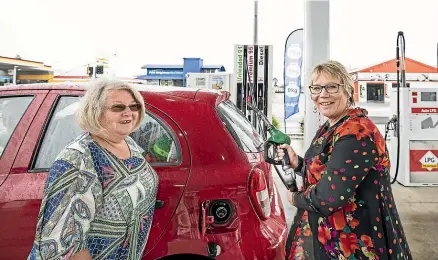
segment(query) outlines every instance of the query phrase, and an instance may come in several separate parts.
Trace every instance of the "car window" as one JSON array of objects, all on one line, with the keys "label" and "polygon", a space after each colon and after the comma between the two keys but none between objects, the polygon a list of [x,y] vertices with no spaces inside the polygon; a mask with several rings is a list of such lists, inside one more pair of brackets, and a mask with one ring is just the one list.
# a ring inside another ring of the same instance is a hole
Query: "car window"
[{"label": "car window", "polygon": [[7,97],[0,97],[0,159],[2,156],[3,152],[6,148],[7,145],[19,122],[27,109],[31,103],[34,97],[32,96],[11,96]]},{"label": "car window", "polygon": [[44,170],[49,169],[60,152],[71,142],[83,132],[76,122],[74,115],[79,106],[80,97],[68,96],[61,96],[58,101],[54,110],[49,119],[49,123],[44,132],[44,134],[37,153],[33,169],[39,169]]},{"label": "car window", "polygon": [[139,145],[143,148],[145,158],[151,165],[158,164],[176,164],[180,162],[181,158],[181,153],[179,147],[176,142],[176,138],[170,127],[156,117],[148,113],[146,113],[145,117],[139,129],[134,132],[130,135],[136,142]]},{"label": "car window", "polygon": [[[61,96],[50,119],[37,153],[33,169],[45,170],[50,168],[59,153],[71,142],[83,132],[78,125],[74,117],[74,113],[78,108],[81,97]],[[130,135],[145,151],[144,156],[151,164],[158,163],[174,163],[179,162],[180,158],[179,146],[176,146],[173,136],[169,130],[170,128],[159,122],[147,113],[143,122],[138,130]]]},{"label": "car window", "polygon": [[246,152],[258,152],[264,150],[264,141],[262,137],[248,120],[241,112],[231,101],[227,100],[219,104],[217,108],[218,114],[225,126],[241,149],[242,149]]}]

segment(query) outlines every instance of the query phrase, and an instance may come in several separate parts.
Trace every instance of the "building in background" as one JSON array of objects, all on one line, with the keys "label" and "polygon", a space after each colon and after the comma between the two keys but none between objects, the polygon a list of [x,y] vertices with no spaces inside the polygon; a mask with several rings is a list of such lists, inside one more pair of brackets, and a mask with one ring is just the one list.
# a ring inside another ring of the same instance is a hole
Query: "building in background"
[{"label": "building in background", "polygon": [[[55,83],[76,83],[87,82],[93,79],[104,76],[117,76],[116,72],[113,68],[114,62],[114,57],[106,58],[102,57],[98,57],[93,61],[87,64],[83,64],[76,67],[62,70],[57,68],[55,76],[49,81]],[[124,80],[135,82],[135,78],[134,77],[130,78],[118,78]]]},{"label": "building in background", "polygon": [[51,66],[46,65],[41,62],[37,61],[25,60],[18,56],[16,58],[4,57],[0,56],[0,86],[14,83],[18,84],[41,83],[45,83],[50,81],[53,77],[53,70]]},{"label": "building in background", "polygon": [[146,80],[146,84],[152,85],[171,86],[186,86],[186,73],[206,73],[221,72],[225,72],[224,66],[220,65],[204,65],[202,58],[184,58],[183,65],[167,65],[147,64],[141,67],[146,70],[145,75],[140,75],[135,79],[142,80]]},{"label": "building in background", "polygon": [[[353,78],[355,88],[354,99],[356,103],[390,103],[391,89],[397,86],[396,58],[367,68],[350,72]],[[406,80],[408,86],[410,82],[426,81],[438,81],[438,69],[434,67],[406,57],[405,62]]]}]

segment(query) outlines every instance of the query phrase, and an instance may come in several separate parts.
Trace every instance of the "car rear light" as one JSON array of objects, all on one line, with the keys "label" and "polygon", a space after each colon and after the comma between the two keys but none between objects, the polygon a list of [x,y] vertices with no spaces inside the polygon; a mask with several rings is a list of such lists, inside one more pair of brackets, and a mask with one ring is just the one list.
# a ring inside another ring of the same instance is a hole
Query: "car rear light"
[{"label": "car rear light", "polygon": [[264,172],[258,168],[254,168],[251,172],[249,180],[249,194],[251,202],[257,214],[262,220],[266,220],[270,216],[271,210],[269,195],[267,184]]}]

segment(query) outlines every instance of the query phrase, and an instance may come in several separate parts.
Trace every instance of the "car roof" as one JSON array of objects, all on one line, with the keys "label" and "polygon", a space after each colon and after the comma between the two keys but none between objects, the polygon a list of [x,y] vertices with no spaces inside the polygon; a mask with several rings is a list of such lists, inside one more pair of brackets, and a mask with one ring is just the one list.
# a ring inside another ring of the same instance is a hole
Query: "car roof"
[{"label": "car roof", "polygon": [[[197,101],[216,104],[228,99],[230,95],[230,93],[226,91],[222,91],[206,89],[179,87],[162,86],[139,84],[125,83],[133,87],[142,93],[151,96],[156,96],[158,95],[163,96],[175,97]],[[84,83],[37,83],[33,84],[26,84],[2,86],[0,88],[0,92],[4,91],[31,90],[86,90],[88,84]]]}]

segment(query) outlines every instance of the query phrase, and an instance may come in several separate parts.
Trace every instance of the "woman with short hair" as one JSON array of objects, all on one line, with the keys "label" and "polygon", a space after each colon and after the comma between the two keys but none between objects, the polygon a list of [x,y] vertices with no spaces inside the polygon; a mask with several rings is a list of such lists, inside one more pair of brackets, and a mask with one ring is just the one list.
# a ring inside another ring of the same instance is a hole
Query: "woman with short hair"
[{"label": "woman with short hair", "polygon": [[297,155],[290,145],[279,146],[278,155],[281,159],[284,155],[283,149],[287,149],[292,168],[304,175],[304,185],[297,192],[288,192],[288,201],[298,209],[289,234],[286,249],[286,259],[312,260],[381,259],[397,259],[412,260],[411,254],[396,207],[390,183],[390,160],[385,141],[375,124],[368,118],[366,110],[354,107],[354,89],[353,80],[343,65],[336,61],[326,61],[316,66],[313,71],[309,88],[315,109],[328,119],[317,132],[303,159]]},{"label": "woman with short hair", "polygon": [[129,135],[139,127],[145,115],[144,101],[140,93],[126,83],[114,80],[100,79],[91,83],[76,114],[78,123],[85,132],[70,144],[59,154],[48,173],[38,220],[35,240],[28,259],[141,259],[148,237],[154,212],[159,177],[142,156],[143,151]]}]

